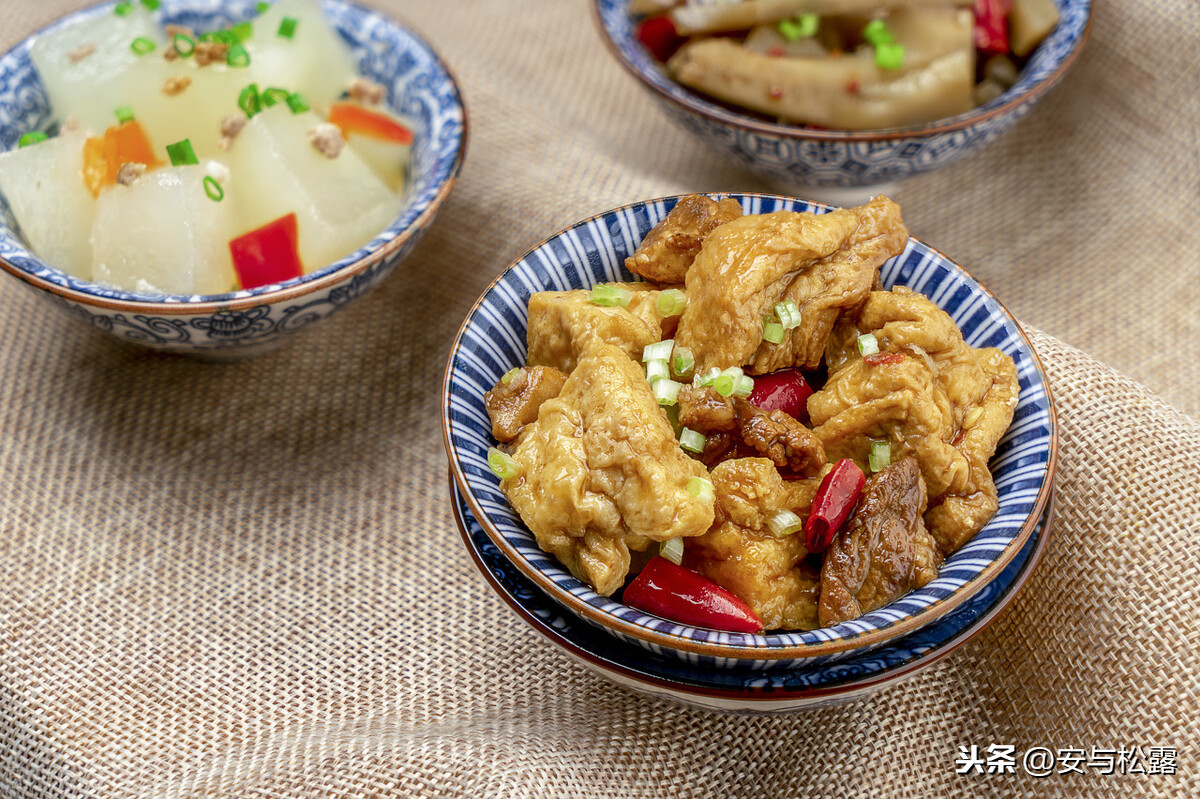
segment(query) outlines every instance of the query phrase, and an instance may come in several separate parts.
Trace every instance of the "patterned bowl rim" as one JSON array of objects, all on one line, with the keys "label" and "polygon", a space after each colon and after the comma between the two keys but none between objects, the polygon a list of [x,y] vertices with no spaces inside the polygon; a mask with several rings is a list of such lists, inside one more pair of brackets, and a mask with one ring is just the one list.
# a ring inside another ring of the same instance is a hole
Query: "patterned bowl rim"
[{"label": "patterned bowl rim", "polygon": [[[915,241],[968,278],[1001,311],[1031,355],[1032,365],[1045,392],[1048,435],[1046,474],[1030,510],[1019,530],[992,561],[948,596],[936,599],[918,611],[885,627],[815,643],[780,645],[770,643],[739,645],[694,640],[682,635],[661,632],[610,614],[567,591],[544,572],[529,562],[503,534],[480,505],[471,488],[455,447],[452,432],[452,380],[456,360],[464,338],[491,293],[517,265],[559,237],[609,215],[681,198],[686,195],[668,195],[661,197],[633,202],[597,213],[555,232],[512,262],[492,280],[468,310],[448,353],[442,388],[442,422],[443,441],[454,480],[483,529],[506,557],[542,590],[569,609],[620,636],[636,639],[650,645],[711,657],[769,660],[816,658],[873,646],[904,635],[957,608],[991,581],[1021,550],[1041,517],[1053,489],[1058,459],[1058,427],[1055,403],[1043,363],[1021,325],[992,292],[965,269],[938,250],[910,236],[910,243]],[[779,202],[797,202],[796,198],[764,193],[730,192],[712,196]],[[833,206],[813,201],[801,200],[812,207],[830,210]]]},{"label": "patterned bowl rim", "polygon": [[1009,113],[1025,103],[1034,101],[1058,83],[1074,64],[1090,35],[1092,23],[1091,0],[1085,0],[1086,18],[1078,38],[1059,64],[1040,80],[1001,104],[986,110],[981,107],[925,125],[860,131],[809,128],[765,121],[729,110],[680,86],[678,91],[670,91],[657,83],[633,62],[605,23],[600,9],[606,0],[592,0],[592,16],[609,51],[623,67],[642,83],[643,87],[659,98],[687,111],[701,115],[716,123],[729,125],[762,134],[797,140],[851,142],[900,140],[938,135],[964,129]]},{"label": "patterned bowl rim", "polygon": [[[32,286],[71,301],[105,310],[168,315],[191,315],[243,310],[268,304],[293,300],[329,288],[366,271],[373,265],[390,257],[415,236],[420,236],[431,223],[455,184],[465,159],[469,135],[467,103],[454,72],[422,33],[404,18],[347,0],[318,0],[324,4],[346,7],[379,20],[413,38],[431,57],[433,62],[446,76],[453,89],[451,95],[461,117],[461,132],[457,134],[456,155],[450,163],[431,173],[428,179],[441,183],[438,191],[409,225],[378,244],[373,243],[390,232],[398,218],[361,250],[363,254],[340,266],[335,262],[297,280],[277,287],[220,295],[203,295],[214,299],[191,300],[189,295],[168,295],[189,298],[172,300],[112,299],[53,282],[34,274],[0,256],[0,268]],[[55,29],[76,18],[96,14],[112,3],[103,2],[69,13],[29,35],[0,56],[0,63],[17,57],[33,38]],[[13,236],[21,252],[38,259],[20,240]],[[400,216],[409,208],[407,199]]]},{"label": "patterned bowl rim", "polygon": [[[523,605],[489,569],[473,541],[460,505],[453,497],[464,497],[451,472],[447,475],[452,498],[452,513],[461,538],[474,564],[490,587],[521,619],[552,644],[602,672],[612,672],[649,688],[665,689],[687,695],[740,700],[758,704],[790,699],[813,699],[859,693],[899,682],[931,666],[972,641],[1008,608],[1024,588],[1043,558],[1052,529],[1057,505],[1057,494],[1053,490],[1039,521],[1044,525],[1033,550],[1020,571],[1002,595],[982,614],[939,645],[898,666],[869,675],[845,680],[834,685],[794,688],[760,687],[733,688],[696,684],[650,673],[622,662],[619,658],[595,652],[568,638],[554,626]],[[638,650],[642,654],[651,658],[650,653]],[[471,514],[482,530],[483,525]]]}]

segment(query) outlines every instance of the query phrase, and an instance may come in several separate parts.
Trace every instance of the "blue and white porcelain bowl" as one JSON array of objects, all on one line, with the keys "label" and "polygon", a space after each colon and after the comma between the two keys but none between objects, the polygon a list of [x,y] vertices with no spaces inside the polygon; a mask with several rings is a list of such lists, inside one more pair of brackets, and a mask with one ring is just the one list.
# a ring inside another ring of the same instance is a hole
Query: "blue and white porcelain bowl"
[{"label": "blue and white porcelain bowl", "polygon": [[[444,384],[443,431],[452,474],[472,512],[496,545],[528,579],[569,610],[624,641],[692,663],[721,667],[783,667],[832,661],[877,646],[918,629],[962,605],[1001,572],[1026,542],[1050,498],[1057,455],[1057,435],[1053,403],[1041,363],[1021,328],[993,295],[943,254],[912,238],[903,253],[882,265],[881,278],[885,286],[904,285],[926,295],[953,317],[972,347],[998,347],[1015,359],[1021,388],[1013,423],[1001,441],[991,465],[999,495],[998,514],[967,544],[948,559],[934,581],[891,604],[852,621],[813,631],[750,635],[690,627],[652,616],[595,593],[539,548],[533,536],[508,503],[487,463],[487,448],[494,443],[483,396],[507,370],[525,363],[528,300],[535,291],[581,289],[602,282],[636,279],[622,265],[648,231],[670,211],[678,196],[630,204],[585,220],[539,244],[498,276],[469,311],[450,352]],[[827,213],[831,207],[773,195],[733,194],[748,215],[784,210]]]},{"label": "blue and white porcelain bowl", "polygon": [[[410,178],[402,210],[389,226],[366,245],[334,263],[292,281],[218,295],[148,295],[104,286],[66,274],[29,251],[7,207],[0,203],[0,267],[67,312],[95,328],[134,343],[165,351],[211,358],[242,357],[274,348],[291,332],[328,317],[380,283],[415,247],[451,190],[465,155],[467,133],[464,100],[450,69],[426,41],[405,24],[344,0],[321,0],[326,15],[351,49],[362,74],[387,88],[386,105],[415,122]],[[24,132],[48,129],[53,123],[46,93],[29,55],[33,36],[0,57],[0,150],[13,149]],[[162,22],[212,30],[253,17],[255,0],[167,0],[162,5]],[[112,2],[72,14],[47,28],[46,32],[85,18],[113,13]]]},{"label": "blue and white porcelain bowl", "polygon": [[1056,0],[1061,16],[1059,25],[1034,53],[1015,84],[995,100],[962,114],[920,126],[869,131],[839,131],[776,123],[728,108],[673,81],[636,38],[636,21],[628,12],[629,0],[594,0],[595,17],[613,56],[649,91],[669,117],[721,154],[780,185],[846,189],[887,184],[951,164],[992,141],[1026,115],[1040,98],[1060,81],[1077,58],[1090,30],[1091,0]]}]

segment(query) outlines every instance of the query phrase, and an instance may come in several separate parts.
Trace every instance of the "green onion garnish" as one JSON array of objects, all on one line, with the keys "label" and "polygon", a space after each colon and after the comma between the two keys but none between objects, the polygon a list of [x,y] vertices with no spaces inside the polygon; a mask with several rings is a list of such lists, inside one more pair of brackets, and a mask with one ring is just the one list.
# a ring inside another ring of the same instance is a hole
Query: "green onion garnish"
[{"label": "green onion garnish", "polygon": [[778,344],[782,342],[784,337],[784,329],[780,322],[772,316],[763,316],[763,339],[768,342],[774,344]]},{"label": "green onion garnish", "polygon": [[145,55],[155,50],[157,45],[154,41],[145,37],[137,37],[132,42],[130,46],[131,50],[138,55]]},{"label": "green onion garnish", "polygon": [[722,396],[727,397],[732,396],[739,383],[739,379],[743,377],[742,369],[736,367],[732,367],[721,372],[712,382],[712,386],[715,391]]},{"label": "green onion garnish", "polygon": [[285,17],[281,20],[277,36],[288,39],[292,39],[298,24],[298,20],[291,17]]},{"label": "green onion garnish", "polygon": [[234,25],[231,29],[232,34],[237,38],[238,42],[244,42],[248,40],[252,37],[253,29],[253,24],[249,21],[244,21]]},{"label": "green onion garnish", "polygon": [[272,87],[263,91],[260,96],[263,107],[271,107],[279,103],[287,103],[290,94],[287,90],[276,87]]},{"label": "green onion garnish", "polygon": [[713,485],[710,480],[698,477],[690,477],[687,483],[687,490],[690,496],[699,499],[713,499],[714,491]]},{"label": "green onion garnish", "polygon": [[151,11],[155,11],[159,9],[161,4],[160,0],[141,0],[141,4],[146,8]]},{"label": "green onion garnish", "polygon": [[115,116],[120,124],[125,124],[134,120],[135,116],[130,106],[122,106],[115,109],[114,112]]},{"label": "green onion garnish", "polygon": [[256,83],[251,83],[240,92],[238,100],[238,105],[249,118],[251,118],[262,110],[262,105],[259,94],[258,88]]},{"label": "green onion garnish", "polygon": [[505,386],[509,385],[511,382],[521,371],[521,367],[514,367],[502,375],[500,379],[501,384]]},{"label": "green onion garnish", "polygon": [[653,382],[652,387],[652,392],[659,405],[667,406],[676,404],[678,400],[678,395],[682,385],[670,379],[660,379]]},{"label": "green onion garnish", "polygon": [[645,346],[643,351],[642,362],[647,362],[651,360],[669,360],[674,346],[673,338]]},{"label": "green onion garnish", "polygon": [[256,13],[261,14],[270,8],[270,3],[263,0],[256,4]]},{"label": "green onion garnish", "polygon": [[873,441],[868,459],[870,471],[875,472],[879,472],[891,464],[891,448],[889,442],[885,441]]},{"label": "green onion garnish", "polygon": [[18,147],[21,148],[48,140],[48,135],[40,131],[32,131],[21,136],[18,143]]},{"label": "green onion garnish", "polygon": [[230,30],[217,30],[206,32],[200,36],[200,40],[204,42],[212,42],[232,45],[238,42],[237,36]]},{"label": "green onion garnish", "polygon": [[721,374],[721,369],[713,367],[702,373],[697,373],[693,379],[693,387],[700,387],[711,386]]},{"label": "green onion garnish", "polygon": [[203,182],[204,188],[207,196],[215,202],[220,202],[224,199],[225,193],[219,182],[211,176],[206,176]]},{"label": "green onion garnish", "polygon": [[172,42],[173,46],[178,54],[182,57],[186,58],[192,55],[195,49],[195,41],[191,36],[181,33],[176,33],[173,37]]},{"label": "green onion garnish", "polygon": [[904,59],[905,49],[903,45],[892,43],[880,43],[875,46],[875,62],[880,68],[892,70],[901,68]]},{"label": "green onion garnish", "polygon": [[305,112],[310,110],[310,106],[300,93],[294,92],[288,95],[287,104],[294,114]]},{"label": "green onion garnish", "polygon": [[133,11],[133,4],[130,2],[118,2],[114,8],[114,13],[118,16],[124,17]]},{"label": "green onion garnish", "polygon": [[679,315],[682,313],[687,304],[687,298],[683,291],[676,289],[668,289],[660,292],[657,302],[657,308],[660,314],[665,317],[671,317]]},{"label": "green onion garnish", "polygon": [[502,479],[509,479],[518,476],[522,470],[519,464],[511,457],[495,447],[488,448],[488,462],[489,466],[494,473]]},{"label": "green onion garnish", "polygon": [[166,146],[167,153],[173,166],[179,166],[194,165],[199,163],[189,138]]},{"label": "green onion garnish", "polygon": [[801,322],[800,314],[795,302],[791,300],[787,300],[775,304],[774,309],[779,320],[784,330],[789,330],[799,326]]},{"label": "green onion garnish", "polygon": [[784,20],[779,23],[778,28],[780,32],[789,43],[798,39],[811,37],[816,34],[819,24],[818,14],[810,13],[799,15],[795,20]]},{"label": "green onion garnish", "polygon": [[652,384],[659,380],[670,378],[670,370],[666,360],[657,359],[653,359],[646,362],[646,380]]},{"label": "green onion garnish", "polygon": [[250,62],[250,57],[249,53],[243,45],[239,43],[234,43],[229,45],[226,55],[226,61],[229,66],[241,68],[249,66]]},{"label": "green onion garnish", "polygon": [[894,42],[894,37],[887,24],[883,19],[872,19],[864,28],[862,32],[863,38],[871,44],[877,47],[881,44],[886,44]]},{"label": "green onion garnish", "polygon": [[677,565],[681,565],[684,553],[685,544],[682,538],[673,538],[660,543],[659,555]]},{"label": "green onion garnish", "polygon": [[[702,434],[689,428],[685,427],[681,430],[679,441],[681,448],[688,451],[696,453],[701,453],[706,443],[706,437]],[[690,490],[690,481],[689,483],[689,492]]]},{"label": "green onion garnish", "polygon": [[735,379],[734,388],[731,396],[744,398],[749,397],[754,388],[754,382],[752,378],[743,375]]},{"label": "green onion garnish", "polygon": [[797,514],[787,509],[783,509],[768,517],[767,524],[772,533],[777,537],[783,537],[794,534],[803,528],[803,522]]},{"label": "green onion garnish", "polygon": [[693,371],[695,367],[695,359],[693,353],[689,348],[680,346],[675,346],[671,363],[671,368],[675,375],[686,379]]},{"label": "green onion garnish", "polygon": [[590,303],[605,307],[628,307],[633,295],[631,291],[621,286],[601,283],[593,287],[587,298]]},{"label": "green onion garnish", "polygon": [[860,354],[865,357],[879,353],[879,348],[878,341],[875,335],[868,333],[869,334],[860,335],[857,340],[857,347]]}]

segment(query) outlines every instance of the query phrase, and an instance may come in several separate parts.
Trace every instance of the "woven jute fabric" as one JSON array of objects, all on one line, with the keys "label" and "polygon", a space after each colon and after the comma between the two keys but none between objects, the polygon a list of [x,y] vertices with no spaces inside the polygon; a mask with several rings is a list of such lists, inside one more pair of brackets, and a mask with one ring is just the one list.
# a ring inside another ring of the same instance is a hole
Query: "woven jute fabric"
[{"label": "woven jute fabric", "polygon": [[[453,333],[476,295],[506,263],[564,225],[617,204],[682,191],[764,188],[670,126],[600,45],[585,1],[374,2],[415,22],[455,68],[470,104],[470,149],[464,174],[425,242],[381,288],[279,351],[246,363],[215,365],[153,354],[85,329],[10,280],[0,281],[0,796],[9,797],[866,797],[963,796],[1196,797],[1200,792],[1200,500],[1195,488],[1200,406],[1200,338],[1197,320],[1199,94],[1194,90],[1195,4],[1121,0],[1097,4],[1092,40],[1073,74],[1016,129],[976,158],[898,189],[910,228],[984,279],[1027,325],[1049,372],[1062,423],[1057,516],[1044,560],[1012,607],[972,642],[925,671],[861,701],[780,718],[703,713],[630,693],[573,664],[513,616],[475,571],[452,522],[439,420],[439,382]],[[959,747],[1175,749],[1178,773],[1154,775],[955,775]],[[0,7],[0,40],[9,45],[78,3],[6,0]]]}]

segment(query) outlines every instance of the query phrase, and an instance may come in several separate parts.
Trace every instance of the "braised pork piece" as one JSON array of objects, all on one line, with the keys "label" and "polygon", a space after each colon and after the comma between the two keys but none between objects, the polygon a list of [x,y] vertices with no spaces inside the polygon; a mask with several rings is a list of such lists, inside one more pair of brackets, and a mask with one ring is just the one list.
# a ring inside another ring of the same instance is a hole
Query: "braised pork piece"
[{"label": "braised pork piece", "polygon": [[[886,260],[901,253],[909,240],[897,206],[882,196],[863,206],[818,215],[787,212],[745,216],[727,200],[685,197],[626,262],[637,273],[671,282],[606,284],[588,290],[535,293],[529,302],[528,366],[512,370],[485,396],[496,439],[505,445],[488,455],[506,496],[541,546],[602,595],[614,595],[630,578],[631,553],[658,544],[662,555],[699,573],[692,576],[741,606],[738,631],[755,615],[767,629],[812,629],[856,618],[930,582],[946,557],[969,540],[997,511],[997,494],[987,463],[1012,418],[1018,391],[1015,364],[1000,350],[971,348],[946,312],[910,289],[878,290],[878,269]],[[824,365],[829,376],[814,394],[802,371]],[[654,586],[641,585],[628,596],[645,597]]]}]

